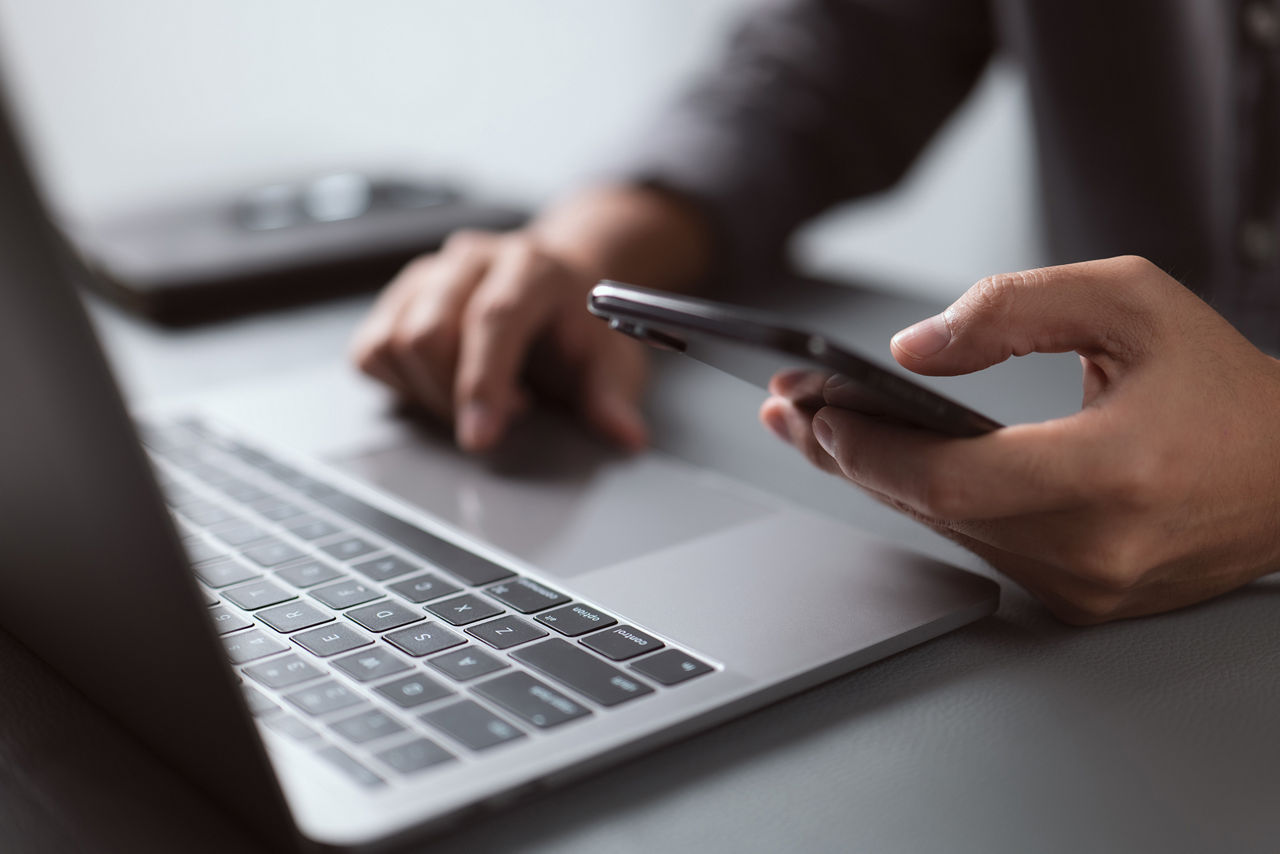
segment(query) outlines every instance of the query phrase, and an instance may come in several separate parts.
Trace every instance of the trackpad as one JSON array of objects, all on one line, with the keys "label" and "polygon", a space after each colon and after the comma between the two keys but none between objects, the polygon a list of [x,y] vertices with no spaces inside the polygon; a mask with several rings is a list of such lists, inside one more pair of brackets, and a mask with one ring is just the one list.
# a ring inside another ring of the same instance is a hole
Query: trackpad
[{"label": "trackpad", "polygon": [[723,478],[654,452],[629,457],[600,444],[554,415],[539,415],[523,422],[498,453],[484,460],[461,455],[447,438],[428,430],[415,430],[394,444],[329,461],[336,466],[551,574],[571,576],[641,557],[775,512],[775,508]]}]

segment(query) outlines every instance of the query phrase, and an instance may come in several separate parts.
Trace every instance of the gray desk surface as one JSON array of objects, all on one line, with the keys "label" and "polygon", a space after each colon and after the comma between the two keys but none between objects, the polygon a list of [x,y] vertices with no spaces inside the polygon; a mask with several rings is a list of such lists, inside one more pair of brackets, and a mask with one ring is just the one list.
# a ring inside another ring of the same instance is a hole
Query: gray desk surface
[{"label": "gray desk surface", "polygon": [[[1004,581],[1004,602],[995,617],[492,818],[473,830],[421,845],[431,851],[645,852],[663,851],[1090,852],[1276,851],[1280,840],[1280,585],[1268,579],[1236,594],[1177,614],[1083,630],[1059,625],[1020,590]],[[0,850],[253,851],[240,830],[5,635],[0,639],[0,831]],[[661,449],[742,478],[825,512],[989,575],[977,560],[805,465],[754,423],[759,394],[698,365],[660,361],[650,407]],[[141,399],[231,382],[272,368],[300,368],[336,358],[366,302],[358,299],[186,331],[160,331],[97,305],[94,314],[131,397]],[[1079,396],[1078,364],[1069,357],[1023,359],[980,376],[942,385],[946,391],[1006,421],[1070,412]],[[770,300],[882,353],[892,331],[940,307],[846,289],[799,286]]]}]

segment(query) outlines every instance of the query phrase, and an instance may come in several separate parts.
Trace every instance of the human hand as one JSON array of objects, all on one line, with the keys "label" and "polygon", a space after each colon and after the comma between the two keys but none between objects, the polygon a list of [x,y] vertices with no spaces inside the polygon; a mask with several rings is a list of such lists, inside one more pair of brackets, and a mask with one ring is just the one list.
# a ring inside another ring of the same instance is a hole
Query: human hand
[{"label": "human hand", "polygon": [[647,430],[638,405],[647,368],[643,345],[611,331],[586,311],[586,294],[599,278],[626,273],[659,287],[682,284],[700,271],[703,235],[683,204],[644,189],[588,192],[552,210],[524,229],[504,234],[462,231],[451,236],[440,251],[414,260],[385,290],[353,339],[352,356],[361,369],[440,418],[453,421],[459,446],[476,452],[498,443],[512,418],[527,405],[526,374],[542,391],[575,404],[589,425],[622,446],[636,450],[647,442]]},{"label": "human hand", "polygon": [[1039,597],[1061,620],[1082,625],[1161,612],[1211,598],[1280,568],[1280,364],[1258,350],[1204,303],[1154,266],[1139,258],[1123,257],[1000,276],[981,281],[944,312],[898,333],[890,345],[903,367],[926,375],[970,373],[1029,352],[1078,352],[1084,369],[1082,410],[1066,418],[1007,427],[977,438],[953,439],[826,405],[815,412],[798,407],[776,381],[760,412],[764,423],[823,468],[964,545]]}]

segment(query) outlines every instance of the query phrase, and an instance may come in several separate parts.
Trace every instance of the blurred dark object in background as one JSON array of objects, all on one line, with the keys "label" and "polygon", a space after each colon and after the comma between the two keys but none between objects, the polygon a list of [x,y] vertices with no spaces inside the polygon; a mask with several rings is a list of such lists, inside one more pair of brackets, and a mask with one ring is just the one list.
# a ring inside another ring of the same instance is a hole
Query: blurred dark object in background
[{"label": "blurred dark object in background", "polygon": [[343,171],[301,181],[265,185],[231,197],[207,198],[71,224],[69,234],[95,275],[92,284],[128,308],[164,323],[185,324],[382,286],[413,256],[437,247],[449,233],[458,228],[507,229],[519,225],[527,216],[516,209],[470,203],[450,188],[429,182]]}]

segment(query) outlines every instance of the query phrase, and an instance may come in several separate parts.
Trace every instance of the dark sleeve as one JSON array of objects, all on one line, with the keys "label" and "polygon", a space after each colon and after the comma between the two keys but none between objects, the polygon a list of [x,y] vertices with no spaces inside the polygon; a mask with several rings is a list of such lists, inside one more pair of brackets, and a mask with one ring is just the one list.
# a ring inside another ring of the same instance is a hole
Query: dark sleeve
[{"label": "dark sleeve", "polygon": [[759,6],[738,29],[723,60],[670,109],[643,139],[639,154],[620,170],[625,179],[665,188],[694,202],[707,213],[716,233],[719,274],[747,275],[777,268],[788,236],[797,225],[836,202],[885,189],[901,177],[933,133],[970,90],[993,51],[994,38],[988,0],[777,0]]}]

